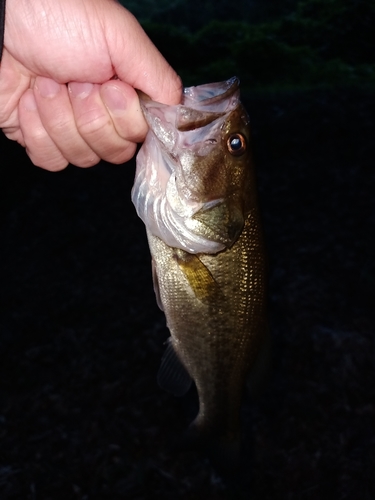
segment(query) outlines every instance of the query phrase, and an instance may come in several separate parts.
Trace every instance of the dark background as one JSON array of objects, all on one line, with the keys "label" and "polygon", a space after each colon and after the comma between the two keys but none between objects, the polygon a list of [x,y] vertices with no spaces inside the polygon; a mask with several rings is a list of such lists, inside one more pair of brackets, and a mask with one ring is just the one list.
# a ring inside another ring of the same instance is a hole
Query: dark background
[{"label": "dark background", "polygon": [[[88,170],[71,166],[61,173],[50,173],[32,166],[22,148],[1,136],[0,201],[0,499],[9,499],[211,499],[238,498],[269,499],[375,499],[375,459],[374,226],[375,222],[374,69],[366,26],[375,26],[371,2],[303,2],[236,3],[241,7],[242,32],[238,23],[239,14],[233,2],[219,2],[216,12],[209,1],[201,3],[201,20],[189,2],[174,2],[174,10],[149,1],[144,27],[183,77],[185,85],[205,83],[238,74],[242,80],[243,98],[251,117],[260,197],[270,263],[269,312],[273,342],[273,370],[267,387],[255,400],[246,395],[242,414],[244,455],[237,491],[223,483],[206,458],[197,454],[171,451],[171,444],[180,437],[196,413],[194,390],[184,399],[176,399],[157,388],[156,375],[168,331],[153,296],[149,255],[144,229],[129,200],[135,162],[117,166],[102,163]],[[172,25],[161,27],[160,17]]]}]

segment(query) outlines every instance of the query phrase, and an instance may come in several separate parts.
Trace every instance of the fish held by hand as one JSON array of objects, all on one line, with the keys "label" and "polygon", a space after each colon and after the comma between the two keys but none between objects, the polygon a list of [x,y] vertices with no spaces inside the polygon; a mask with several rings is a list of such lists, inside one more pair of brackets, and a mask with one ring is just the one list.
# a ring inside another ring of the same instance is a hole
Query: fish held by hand
[{"label": "fish held by hand", "polygon": [[239,443],[240,408],[246,377],[266,336],[265,256],[251,153],[249,118],[239,99],[239,82],[236,77],[224,82],[185,88],[181,105],[168,106],[141,97],[141,105],[149,127],[148,135],[137,157],[137,169],[131,197],[138,213],[145,224],[152,258],[154,287],[158,303],[165,314],[171,337],[158,377],[159,384],[177,396],[188,391],[192,379],[196,384],[199,400],[199,412],[188,433],[192,440],[210,443],[215,452],[234,455]]}]

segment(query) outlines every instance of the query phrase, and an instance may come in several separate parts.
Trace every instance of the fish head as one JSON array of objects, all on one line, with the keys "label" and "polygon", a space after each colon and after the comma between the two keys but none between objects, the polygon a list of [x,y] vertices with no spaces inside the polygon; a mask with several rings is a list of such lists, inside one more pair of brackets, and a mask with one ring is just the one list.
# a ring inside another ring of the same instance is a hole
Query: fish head
[{"label": "fish head", "polygon": [[226,248],[230,247],[237,239],[242,230],[245,218],[248,212],[248,198],[249,192],[251,155],[250,146],[250,131],[248,115],[239,101],[237,90],[230,97],[226,97],[227,103],[227,109],[218,116],[212,116],[213,120],[203,127],[196,127],[182,132],[179,137],[176,170],[176,182],[177,190],[184,199],[202,202],[202,207],[192,215],[191,219],[187,223],[191,229],[205,234],[207,238],[214,239],[221,242]]},{"label": "fish head", "polygon": [[[164,221],[173,231],[176,224],[178,234],[168,241],[161,236],[166,243],[194,253],[202,252],[213,253],[231,247],[241,233],[249,207],[249,193],[251,162],[249,118],[239,99],[239,81],[236,77],[224,82],[185,88],[181,105],[169,106],[154,102],[146,98],[141,98],[142,109],[149,125],[153,150],[149,147],[147,156],[157,157],[158,166],[154,173],[160,179],[164,178],[164,190],[169,212],[168,221]],[[156,231],[149,228],[155,235],[160,236]],[[142,219],[147,223],[138,210]]]}]

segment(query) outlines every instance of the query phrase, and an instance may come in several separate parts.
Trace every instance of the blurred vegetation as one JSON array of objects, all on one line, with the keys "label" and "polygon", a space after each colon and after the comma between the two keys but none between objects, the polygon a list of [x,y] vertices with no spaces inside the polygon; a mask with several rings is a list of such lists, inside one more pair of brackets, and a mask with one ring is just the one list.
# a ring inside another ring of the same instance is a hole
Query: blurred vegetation
[{"label": "blurred vegetation", "polygon": [[181,76],[185,85],[193,85],[227,78],[233,75],[239,76],[243,87],[254,88],[290,88],[340,85],[361,86],[375,86],[375,64],[373,38],[375,22],[375,2],[367,0],[314,0],[274,2],[264,2],[240,0],[231,3],[226,0],[204,0],[198,3],[181,0],[137,0],[137,2],[123,2],[140,20],[145,30],[158,48]]},{"label": "blurred vegetation", "polygon": [[284,15],[294,10],[299,0],[250,0],[236,0],[236,2],[230,2],[227,0],[202,0],[199,2],[193,2],[186,0],[122,0],[122,2],[141,22],[145,20],[164,23],[180,27],[183,26],[187,27],[191,30],[199,29],[214,19],[223,21],[240,19],[247,22],[260,22],[272,20]]}]

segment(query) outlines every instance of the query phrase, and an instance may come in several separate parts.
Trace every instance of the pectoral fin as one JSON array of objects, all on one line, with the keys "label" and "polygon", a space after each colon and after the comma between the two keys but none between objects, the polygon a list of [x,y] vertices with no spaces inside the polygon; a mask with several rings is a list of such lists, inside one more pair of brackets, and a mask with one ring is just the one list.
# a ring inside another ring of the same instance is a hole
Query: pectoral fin
[{"label": "pectoral fin", "polygon": [[188,281],[191,288],[198,299],[203,302],[208,302],[217,299],[220,294],[220,288],[218,284],[215,280],[210,271],[195,254],[190,254],[181,250],[176,250],[175,256],[181,270]]},{"label": "pectoral fin", "polygon": [[161,388],[175,396],[182,396],[187,393],[192,383],[192,379],[185,367],[177,356],[172,344],[171,339],[169,339],[167,343],[167,348],[162,358],[157,378],[158,383]]}]

